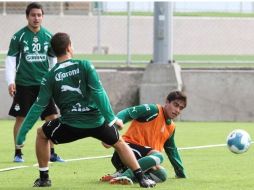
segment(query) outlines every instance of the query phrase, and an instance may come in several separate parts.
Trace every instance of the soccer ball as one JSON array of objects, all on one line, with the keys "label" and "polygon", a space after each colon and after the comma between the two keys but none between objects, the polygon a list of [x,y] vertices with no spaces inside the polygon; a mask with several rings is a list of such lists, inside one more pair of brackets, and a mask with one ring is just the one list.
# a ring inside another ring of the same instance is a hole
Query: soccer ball
[{"label": "soccer ball", "polygon": [[230,151],[234,153],[238,154],[246,152],[249,148],[251,144],[251,140],[250,135],[244,130],[240,129],[236,129],[231,132],[230,133],[227,138],[227,145]]}]

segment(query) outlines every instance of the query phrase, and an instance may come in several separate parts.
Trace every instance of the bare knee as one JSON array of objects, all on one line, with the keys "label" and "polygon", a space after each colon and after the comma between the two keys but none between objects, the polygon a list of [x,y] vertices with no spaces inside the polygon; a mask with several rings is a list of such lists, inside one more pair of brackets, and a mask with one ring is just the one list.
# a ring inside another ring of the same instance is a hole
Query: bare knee
[{"label": "bare knee", "polygon": [[115,149],[119,149],[120,148],[126,144],[124,140],[120,137],[118,141],[113,145],[112,145]]},{"label": "bare knee", "polygon": [[47,139],[47,138],[44,133],[41,127],[37,129],[37,136],[38,138]]},{"label": "bare knee", "polygon": [[57,115],[55,114],[53,114],[45,117],[45,121],[51,121],[57,118]]}]

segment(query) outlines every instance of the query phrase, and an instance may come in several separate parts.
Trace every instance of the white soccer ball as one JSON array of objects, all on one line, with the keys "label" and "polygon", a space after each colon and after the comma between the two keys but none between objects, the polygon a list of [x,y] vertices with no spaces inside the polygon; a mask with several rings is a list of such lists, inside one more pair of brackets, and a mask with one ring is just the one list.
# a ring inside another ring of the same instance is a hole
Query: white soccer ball
[{"label": "white soccer ball", "polygon": [[244,130],[240,129],[236,129],[231,132],[230,133],[227,138],[227,145],[230,151],[234,153],[238,154],[246,152],[249,148],[251,144],[251,140],[250,135]]}]

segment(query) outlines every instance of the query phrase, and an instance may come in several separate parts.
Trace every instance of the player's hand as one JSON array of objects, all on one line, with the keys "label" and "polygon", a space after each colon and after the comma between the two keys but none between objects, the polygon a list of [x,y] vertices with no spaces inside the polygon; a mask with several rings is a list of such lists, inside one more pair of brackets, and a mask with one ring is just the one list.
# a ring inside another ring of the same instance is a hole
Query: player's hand
[{"label": "player's hand", "polygon": [[9,95],[12,97],[15,95],[16,91],[16,85],[13,83],[8,86]]},{"label": "player's hand", "polygon": [[113,124],[116,125],[119,130],[122,130],[124,126],[123,121],[121,119],[117,119],[115,123]]},{"label": "player's hand", "polygon": [[16,149],[20,149],[24,147],[24,144],[20,144],[22,145],[16,145]]}]

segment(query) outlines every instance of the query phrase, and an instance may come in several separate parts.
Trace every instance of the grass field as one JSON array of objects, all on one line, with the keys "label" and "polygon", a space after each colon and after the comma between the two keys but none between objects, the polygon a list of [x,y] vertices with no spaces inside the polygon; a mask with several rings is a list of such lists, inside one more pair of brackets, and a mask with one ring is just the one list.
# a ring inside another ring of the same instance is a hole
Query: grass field
[{"label": "grass field", "polygon": [[[183,17],[239,17],[254,17],[254,15],[253,13],[229,12],[196,12],[190,11],[192,12],[174,12],[174,16]],[[131,16],[152,16],[154,15],[153,12],[141,12],[133,11],[132,13],[131,11]],[[101,14],[104,14],[102,15],[117,16],[127,16],[128,14],[128,12],[106,12]]]},{"label": "grass field", "polygon": [[[248,152],[240,155],[233,154],[224,146],[209,148],[194,148],[180,151],[188,177],[187,179],[174,179],[174,174],[171,166],[166,156],[163,166],[167,168],[169,176],[168,180],[164,183],[158,184],[155,188],[161,190],[169,189],[180,190],[220,190],[224,189],[237,190],[252,190],[254,177],[253,166],[254,145],[251,146]],[[114,171],[109,158],[88,159],[73,161],[69,159],[87,158],[111,155],[113,150],[111,149],[104,149],[97,140],[89,138],[64,145],[56,146],[57,153],[70,162],[60,163],[54,163],[50,165],[50,176],[52,180],[52,187],[49,189],[82,189],[103,190],[120,189],[140,189],[137,184],[130,186],[113,185],[99,182],[99,178],[103,175]],[[0,172],[0,189],[32,189],[33,182],[38,176],[38,172],[37,167],[33,166],[36,162],[34,150],[35,132],[35,128],[41,125],[39,121],[34,128],[29,132],[25,146],[23,150],[25,158],[25,162],[21,164],[12,162],[13,154],[12,128],[14,121],[0,120],[1,129],[0,138],[0,170],[11,167],[22,166],[28,166],[25,168],[2,172]],[[253,139],[254,136],[254,123],[234,123],[228,122],[224,123],[188,122],[177,122],[176,137],[176,142],[179,148],[211,145],[224,144],[227,136],[229,132],[236,128],[241,128],[247,130]]]},{"label": "grass field", "polygon": [[[173,59],[180,64],[182,68],[254,68],[254,55],[174,55]],[[87,59],[92,61],[94,65],[98,68],[123,68],[128,67],[141,68],[145,68],[152,59],[152,55],[144,54],[136,54],[131,56],[131,62],[128,66],[127,61],[127,55],[113,54],[100,55],[96,54],[77,54],[73,57],[76,59]],[[0,68],[4,66],[4,62],[6,55],[0,52]]]}]

